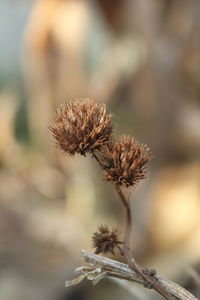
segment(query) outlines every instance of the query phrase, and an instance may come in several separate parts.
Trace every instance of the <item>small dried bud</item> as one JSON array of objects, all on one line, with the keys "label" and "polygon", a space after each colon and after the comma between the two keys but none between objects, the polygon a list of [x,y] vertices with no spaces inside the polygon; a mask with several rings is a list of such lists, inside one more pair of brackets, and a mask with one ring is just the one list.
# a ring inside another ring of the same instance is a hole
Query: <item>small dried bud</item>
[{"label": "small dried bud", "polygon": [[122,137],[116,144],[110,143],[106,148],[101,159],[103,164],[105,165],[104,172],[104,178],[106,181],[110,181],[116,184],[116,185],[128,187],[133,186],[140,180],[146,177],[146,165],[151,158],[151,155],[146,145],[140,144],[133,138],[128,136]]},{"label": "small dried bud", "polygon": [[93,243],[93,247],[95,248],[95,252],[96,254],[103,253],[110,253],[114,254],[114,250],[117,246],[119,249],[119,244],[122,244],[122,242],[118,240],[118,237],[119,233],[116,229],[110,231],[107,226],[103,225],[100,225],[97,232],[93,233],[92,239]]},{"label": "small dried bud", "polygon": [[77,153],[85,156],[87,152],[91,152],[99,149],[103,146],[110,141],[112,135],[113,127],[111,120],[112,114],[106,114],[106,104],[95,103],[92,99],[79,99],[72,102],[67,102],[64,104],[56,111],[54,124],[50,128],[55,139],[56,145],[69,155],[73,155]]}]

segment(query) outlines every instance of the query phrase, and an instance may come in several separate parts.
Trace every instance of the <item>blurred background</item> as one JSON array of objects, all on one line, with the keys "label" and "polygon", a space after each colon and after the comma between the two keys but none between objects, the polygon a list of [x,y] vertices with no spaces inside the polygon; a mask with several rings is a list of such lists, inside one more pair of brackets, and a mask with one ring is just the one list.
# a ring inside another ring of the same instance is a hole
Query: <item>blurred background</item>
[{"label": "blurred background", "polygon": [[158,294],[136,286],[132,295],[123,288],[108,280],[104,280],[94,287],[87,281],[74,288],[64,288],[64,281],[75,277],[74,268],[82,265],[80,248],[91,250],[91,236],[99,224],[107,224],[123,232],[124,216],[120,202],[111,184],[102,182],[101,173],[95,162],[89,158],[69,158],[60,153],[53,144],[48,127],[51,123],[55,109],[63,102],[80,97],[90,97],[107,104],[108,110],[113,113],[118,134],[130,134],[150,147],[154,157],[149,167],[150,171],[149,179],[141,183],[131,193],[134,224],[132,246],[135,257],[144,265],[153,267],[162,275],[183,285],[198,297],[200,293],[200,88],[200,0],[87,0],[0,0],[0,7],[0,222],[0,300],[27,300],[106,299],[162,299]]}]

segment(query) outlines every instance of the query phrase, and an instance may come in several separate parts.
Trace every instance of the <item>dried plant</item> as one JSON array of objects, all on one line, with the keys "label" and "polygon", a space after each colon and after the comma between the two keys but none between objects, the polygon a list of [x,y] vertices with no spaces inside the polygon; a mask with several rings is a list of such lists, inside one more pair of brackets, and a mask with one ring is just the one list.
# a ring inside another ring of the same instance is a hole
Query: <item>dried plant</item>
[{"label": "dried plant", "polygon": [[52,132],[56,145],[63,151],[69,155],[80,154],[85,156],[87,152],[93,152],[99,149],[104,145],[111,139],[113,131],[113,126],[111,122],[112,114],[106,114],[106,107],[104,104],[96,103],[91,99],[79,99],[72,102],[67,102],[64,104],[56,111],[54,123],[50,128]]},{"label": "dried plant", "polygon": [[124,243],[123,242],[119,240],[119,233],[117,229],[108,230],[110,229],[105,225],[100,225],[97,232],[93,233],[92,239],[93,243],[93,248],[95,248],[95,254],[103,253],[105,254],[111,252],[109,253],[114,254],[115,247],[121,250],[121,249],[119,246],[119,245]]},{"label": "dried plant", "polygon": [[114,254],[114,250],[118,248],[121,254],[126,260],[130,269],[126,265],[122,266],[119,262],[114,261],[110,261],[104,257],[100,257],[83,251],[85,259],[94,267],[81,267],[81,276],[77,279],[66,283],[66,286],[79,283],[85,277],[96,282],[106,275],[129,280],[133,277],[135,282],[142,283],[145,287],[152,288],[168,300],[195,300],[195,297],[181,287],[160,277],[156,275],[156,271],[142,267],[133,257],[131,250],[130,242],[132,223],[132,217],[130,203],[123,192],[122,187],[131,188],[135,186],[138,182],[146,177],[147,172],[146,165],[151,160],[151,155],[148,146],[139,143],[133,138],[129,136],[125,136],[116,141],[113,137],[113,125],[111,121],[112,114],[106,114],[106,105],[97,103],[90,99],[79,99],[73,102],[67,102],[58,109],[55,115],[54,123],[50,128],[56,144],[61,150],[70,155],[79,154],[85,156],[88,152],[96,160],[102,170],[104,180],[112,182],[126,211],[126,224],[123,241],[120,241],[118,237],[119,233],[117,230],[109,230],[107,226],[99,226],[98,231],[93,234],[92,239],[93,245],[96,254],[101,253],[105,254],[108,253]]},{"label": "dried plant", "polygon": [[115,185],[129,187],[133,186],[142,179],[146,177],[146,164],[150,161],[151,155],[149,149],[146,145],[140,144],[133,138],[129,136],[124,136],[115,143],[110,143],[108,146],[104,148],[104,152],[102,152],[101,159],[102,163],[105,167],[104,172],[104,179],[107,181],[113,182]]}]

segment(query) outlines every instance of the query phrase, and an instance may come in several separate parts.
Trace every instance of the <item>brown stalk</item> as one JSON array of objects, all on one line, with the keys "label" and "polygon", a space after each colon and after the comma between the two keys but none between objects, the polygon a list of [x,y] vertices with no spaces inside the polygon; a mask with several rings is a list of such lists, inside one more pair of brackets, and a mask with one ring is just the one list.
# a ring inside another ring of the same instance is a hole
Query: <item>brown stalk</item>
[{"label": "brown stalk", "polygon": [[[151,270],[146,270],[148,269],[144,268],[133,258],[130,247],[130,242],[132,223],[132,219],[130,205],[129,201],[127,199],[119,186],[120,185],[115,185],[116,190],[120,198],[120,199],[126,210],[126,223],[124,239],[124,246],[122,252],[125,258],[126,258],[129,265],[136,273],[140,275],[143,280],[144,278],[145,284],[145,286],[151,288],[155,290],[165,298],[169,300],[172,300],[177,299],[169,293],[165,289],[160,283],[157,279],[154,273],[152,274]],[[103,166],[104,167],[98,157],[93,150],[92,154],[95,159],[102,169]]]},{"label": "brown stalk", "polygon": [[102,169],[106,168],[105,167],[100,160],[96,154],[94,150],[91,151],[93,158],[95,158],[95,159]]},{"label": "brown stalk", "polygon": [[126,248],[127,249],[130,249],[130,241],[131,233],[132,219],[130,206],[129,202],[126,198],[121,189],[117,184],[116,186],[116,190],[126,210],[126,224],[124,240],[124,252]]},{"label": "brown stalk", "polygon": [[165,289],[160,283],[155,275],[155,271],[149,270],[145,268],[144,268],[133,258],[130,247],[130,242],[132,223],[131,211],[129,202],[122,191],[120,187],[116,185],[116,190],[126,210],[126,224],[124,240],[124,244],[123,253],[130,267],[138,274],[143,278],[145,282],[145,286],[151,288],[155,290],[165,298],[169,300],[170,300],[177,299],[167,291]]}]

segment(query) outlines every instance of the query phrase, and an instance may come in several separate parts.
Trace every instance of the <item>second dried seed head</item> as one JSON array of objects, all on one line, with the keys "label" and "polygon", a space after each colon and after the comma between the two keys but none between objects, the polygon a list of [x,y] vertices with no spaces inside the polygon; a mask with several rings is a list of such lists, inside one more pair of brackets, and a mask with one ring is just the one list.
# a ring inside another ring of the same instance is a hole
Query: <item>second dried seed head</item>
[{"label": "second dried seed head", "polygon": [[105,166],[104,171],[104,179],[113,183],[119,186],[123,186],[128,187],[134,186],[138,181],[146,177],[147,170],[146,169],[146,165],[151,158],[151,155],[147,146],[139,143],[133,138],[129,136],[125,136],[118,140],[115,144],[111,143],[105,148],[102,156],[101,157],[102,163]]}]

